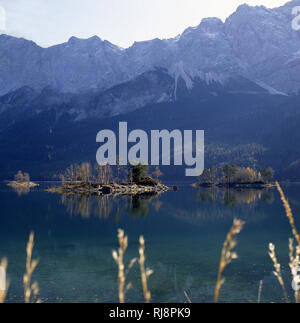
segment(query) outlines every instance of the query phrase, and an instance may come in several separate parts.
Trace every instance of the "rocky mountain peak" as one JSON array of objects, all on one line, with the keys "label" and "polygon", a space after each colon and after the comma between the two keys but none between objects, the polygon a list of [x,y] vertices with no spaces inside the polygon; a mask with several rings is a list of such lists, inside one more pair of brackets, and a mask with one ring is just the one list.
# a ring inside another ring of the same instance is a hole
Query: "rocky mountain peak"
[{"label": "rocky mountain peak", "polygon": [[205,32],[217,32],[223,29],[223,24],[222,20],[218,18],[213,17],[211,18],[203,18],[198,28],[202,31]]}]

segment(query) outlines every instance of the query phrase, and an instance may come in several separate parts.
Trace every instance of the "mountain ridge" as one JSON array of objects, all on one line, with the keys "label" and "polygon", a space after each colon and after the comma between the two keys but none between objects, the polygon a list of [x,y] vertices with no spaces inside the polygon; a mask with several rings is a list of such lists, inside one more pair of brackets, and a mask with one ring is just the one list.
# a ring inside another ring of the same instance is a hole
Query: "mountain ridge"
[{"label": "mountain ridge", "polygon": [[213,74],[220,78],[236,76],[242,76],[251,80],[264,83],[276,91],[287,93],[297,93],[300,89],[300,33],[292,29],[291,24],[293,18],[291,10],[293,6],[300,5],[300,0],[293,0],[280,7],[271,9],[261,6],[254,7],[246,5],[239,6],[236,11],[223,22],[217,18],[204,18],[198,26],[188,28],[178,37],[167,39],[154,39],[149,41],[135,42],[131,47],[123,49],[111,43],[96,36],[85,39],[71,37],[67,42],[46,48],[41,47],[31,41],[0,34],[0,95],[4,94],[26,85],[35,89],[41,89],[48,86],[52,87],[62,92],[79,92],[94,89],[104,90],[133,78],[156,67],[164,68],[172,72],[177,64],[181,64],[185,71],[189,71],[191,77]]}]

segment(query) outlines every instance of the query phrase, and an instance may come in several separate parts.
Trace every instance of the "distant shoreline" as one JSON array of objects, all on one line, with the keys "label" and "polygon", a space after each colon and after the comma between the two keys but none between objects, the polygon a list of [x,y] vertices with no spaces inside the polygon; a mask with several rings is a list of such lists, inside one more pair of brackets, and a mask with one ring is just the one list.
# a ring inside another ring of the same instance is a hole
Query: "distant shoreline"
[{"label": "distant shoreline", "polygon": [[194,187],[209,187],[228,188],[253,188],[260,189],[267,188],[271,188],[276,186],[275,183],[269,183],[255,182],[253,183],[199,183],[194,185]]}]

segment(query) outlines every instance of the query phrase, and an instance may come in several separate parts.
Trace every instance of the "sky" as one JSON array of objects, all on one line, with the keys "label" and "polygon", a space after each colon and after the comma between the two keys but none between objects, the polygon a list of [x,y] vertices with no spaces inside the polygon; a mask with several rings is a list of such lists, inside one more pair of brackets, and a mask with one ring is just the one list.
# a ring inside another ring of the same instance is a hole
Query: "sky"
[{"label": "sky", "polygon": [[211,17],[218,17],[224,20],[241,4],[246,3],[250,5],[263,5],[269,8],[281,6],[289,0],[0,0],[0,32],[19,37],[23,37],[34,41],[41,46],[46,47],[65,42],[72,36],[80,38],[86,38],[96,35],[124,48],[131,46],[134,41],[141,41],[156,38],[170,38],[182,33],[186,28],[200,24],[202,18]]}]

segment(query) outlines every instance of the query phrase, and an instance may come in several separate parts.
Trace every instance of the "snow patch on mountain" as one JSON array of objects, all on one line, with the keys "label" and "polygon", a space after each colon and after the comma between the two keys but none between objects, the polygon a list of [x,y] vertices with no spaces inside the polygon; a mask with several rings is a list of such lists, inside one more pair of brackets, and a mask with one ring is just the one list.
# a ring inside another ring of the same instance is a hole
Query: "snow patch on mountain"
[{"label": "snow patch on mountain", "polygon": [[158,98],[157,103],[161,103],[170,101],[170,95],[166,94],[168,93],[163,93],[159,99]]},{"label": "snow patch on mountain", "polygon": [[261,87],[269,92],[269,94],[274,95],[278,95],[287,96],[289,95],[285,93],[277,90],[274,88],[264,83],[265,82],[256,81],[255,83]]},{"label": "snow patch on mountain", "polygon": [[207,73],[200,73],[200,75],[199,76],[205,81],[207,85],[209,85],[213,83],[219,83],[223,86],[228,78],[228,77],[222,74],[218,74],[213,72],[209,72]]},{"label": "snow patch on mountain", "polygon": [[174,95],[175,100],[177,100],[177,95],[178,81],[181,77],[185,83],[186,87],[189,91],[192,90],[193,86],[193,81],[192,79],[185,70],[184,65],[185,64],[181,61],[180,61],[173,66],[171,70],[171,76],[172,74],[175,80],[175,84]]}]

